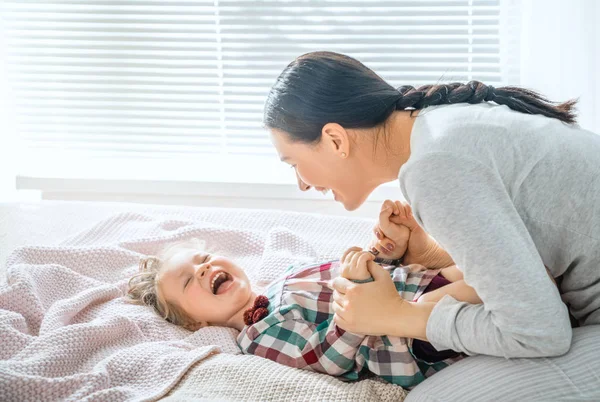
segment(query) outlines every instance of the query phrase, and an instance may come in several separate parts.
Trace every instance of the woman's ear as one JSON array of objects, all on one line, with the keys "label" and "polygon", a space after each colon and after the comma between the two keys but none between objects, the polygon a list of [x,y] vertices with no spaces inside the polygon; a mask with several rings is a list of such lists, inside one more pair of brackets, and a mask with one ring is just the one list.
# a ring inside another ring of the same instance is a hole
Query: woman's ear
[{"label": "woman's ear", "polygon": [[325,140],[323,144],[328,144],[333,152],[343,158],[347,157],[350,153],[350,141],[348,132],[340,125],[336,123],[327,123],[322,130],[322,141]]},{"label": "woman's ear", "polygon": [[209,323],[207,322],[197,322],[195,323],[187,323],[183,325],[184,328],[189,330],[192,331],[196,331],[202,328],[209,326]]}]

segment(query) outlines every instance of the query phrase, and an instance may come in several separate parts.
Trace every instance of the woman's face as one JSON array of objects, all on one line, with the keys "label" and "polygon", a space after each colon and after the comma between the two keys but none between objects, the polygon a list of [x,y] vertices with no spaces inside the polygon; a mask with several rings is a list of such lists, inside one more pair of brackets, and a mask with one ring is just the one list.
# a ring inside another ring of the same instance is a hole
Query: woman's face
[{"label": "woman's face", "polygon": [[290,141],[288,135],[278,130],[271,130],[271,139],[282,161],[290,165],[295,171],[299,188],[304,192],[312,188],[318,191],[331,190],[336,201],[342,203],[346,210],[352,211],[362,205],[369,195],[377,186],[369,176],[369,167],[365,165],[365,159],[361,158],[355,147],[351,150],[347,135],[336,133],[334,126],[334,131],[324,134],[320,142],[316,145]]},{"label": "woman's face", "polygon": [[163,296],[168,302],[176,304],[195,322],[226,326],[229,320],[237,314],[248,302],[252,295],[251,288],[247,277],[243,270],[230,260],[224,257],[214,255],[192,248],[182,248],[165,262],[158,281],[158,285]]}]

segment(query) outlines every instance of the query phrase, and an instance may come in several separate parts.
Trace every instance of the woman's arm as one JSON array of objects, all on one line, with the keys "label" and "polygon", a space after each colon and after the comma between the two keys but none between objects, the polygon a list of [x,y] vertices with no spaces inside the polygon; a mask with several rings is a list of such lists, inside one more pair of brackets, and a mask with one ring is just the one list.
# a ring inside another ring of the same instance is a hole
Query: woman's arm
[{"label": "woman's arm", "polygon": [[[460,302],[451,297],[445,297],[434,306],[408,304],[416,328],[422,328],[422,320],[426,320],[426,336],[437,349],[451,349],[469,354],[484,354],[508,357],[538,357],[564,354],[570,347],[572,332],[567,309],[553,283],[548,278],[545,268],[534,243],[497,172],[466,155],[459,157],[453,154],[437,152],[429,154],[404,166],[400,178],[404,195],[412,206],[415,218],[439,242],[440,246],[452,253],[455,261],[461,268],[468,283],[475,289],[485,304],[477,305]],[[396,331],[402,333],[412,322],[396,323]],[[402,316],[398,315],[397,321],[402,321]]]},{"label": "woman's arm", "polygon": [[406,265],[416,263],[424,266],[430,269],[436,269],[449,267],[455,265],[455,263],[451,257],[432,237],[425,233],[430,240],[427,250],[423,255],[412,255],[410,252],[410,239],[409,242],[409,250],[403,261]]}]

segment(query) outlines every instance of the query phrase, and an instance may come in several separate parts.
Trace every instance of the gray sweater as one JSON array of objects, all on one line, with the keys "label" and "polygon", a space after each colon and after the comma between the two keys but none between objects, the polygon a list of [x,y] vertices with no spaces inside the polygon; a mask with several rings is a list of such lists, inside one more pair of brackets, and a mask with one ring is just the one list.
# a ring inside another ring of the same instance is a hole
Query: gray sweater
[{"label": "gray sweater", "polygon": [[[463,272],[466,283],[475,288],[484,304],[470,305],[446,296],[435,306],[427,324],[427,338],[438,350],[451,349],[469,354],[482,354],[508,357],[535,357],[561,355],[569,350],[572,334],[567,306],[580,324],[600,324],[600,136],[554,119],[515,112],[506,107],[489,104],[457,104],[432,107],[422,110],[416,119],[411,136],[411,156],[400,171],[399,180],[403,194],[412,207],[417,220],[444,248]],[[545,273],[545,264],[560,284],[560,293]]]}]

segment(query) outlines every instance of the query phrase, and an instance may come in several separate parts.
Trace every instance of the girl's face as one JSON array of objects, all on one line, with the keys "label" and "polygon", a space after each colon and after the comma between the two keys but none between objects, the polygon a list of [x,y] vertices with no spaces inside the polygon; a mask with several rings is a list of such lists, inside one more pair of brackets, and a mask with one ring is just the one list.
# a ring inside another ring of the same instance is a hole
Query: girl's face
[{"label": "girl's face", "polygon": [[346,210],[352,211],[362,205],[372,191],[377,187],[378,183],[373,183],[369,173],[369,167],[365,165],[365,161],[356,151],[357,147],[354,147],[351,154],[347,136],[334,132],[330,135],[324,134],[319,144],[313,145],[297,142],[291,142],[287,134],[273,129],[271,133],[271,140],[277,151],[281,160],[294,168],[300,190],[306,191],[313,187],[318,191],[331,190],[336,201],[342,203]]},{"label": "girl's face", "polygon": [[229,322],[249,301],[252,296],[250,283],[244,271],[229,259],[195,249],[183,248],[165,261],[158,280],[160,292],[166,301],[178,306],[196,323],[204,323],[208,325],[229,326]]}]

